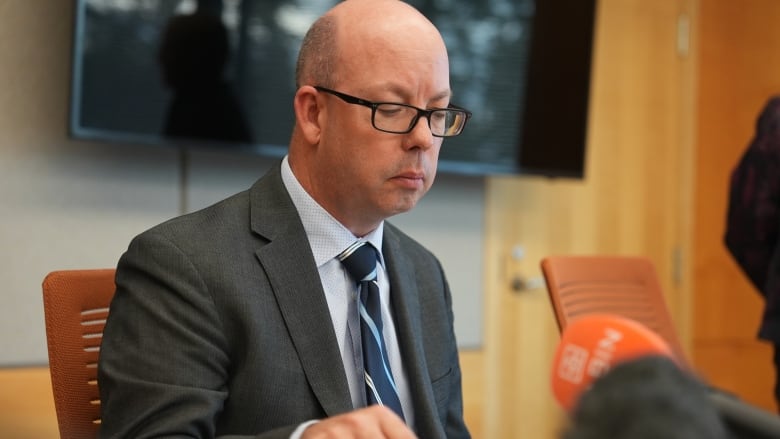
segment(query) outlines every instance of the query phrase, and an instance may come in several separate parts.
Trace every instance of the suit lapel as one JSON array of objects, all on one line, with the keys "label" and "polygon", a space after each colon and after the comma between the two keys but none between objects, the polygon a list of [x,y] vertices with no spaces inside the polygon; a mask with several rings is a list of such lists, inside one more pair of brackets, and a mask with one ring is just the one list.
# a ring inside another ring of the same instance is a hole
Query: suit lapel
[{"label": "suit lapel", "polygon": [[413,262],[406,256],[401,248],[398,235],[393,228],[386,225],[384,230],[383,251],[391,287],[391,299],[401,353],[412,393],[413,404],[415,409],[415,427],[420,437],[445,437],[438,420],[438,416],[422,341],[421,316],[419,297],[420,293],[413,276],[414,270]]},{"label": "suit lapel", "polygon": [[351,398],[338,346],[329,316],[329,311],[309,243],[297,212],[283,185],[278,166],[251,188],[251,222],[253,230],[270,241],[256,251],[256,255],[268,278],[291,339],[295,347],[310,385],[319,402],[328,416],[352,410]]}]

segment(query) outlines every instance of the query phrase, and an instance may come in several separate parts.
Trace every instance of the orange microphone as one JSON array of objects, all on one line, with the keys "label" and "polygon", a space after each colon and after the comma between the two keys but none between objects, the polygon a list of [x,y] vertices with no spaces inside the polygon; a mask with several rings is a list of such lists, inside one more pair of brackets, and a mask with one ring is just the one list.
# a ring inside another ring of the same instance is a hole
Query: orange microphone
[{"label": "orange microphone", "polygon": [[[674,393],[670,388],[661,388],[664,384],[660,377],[666,376],[665,386],[676,381],[681,388],[694,389],[686,384],[685,375],[699,379],[685,372],[671,378],[668,368],[648,357],[665,357],[680,367],[680,361],[676,359],[671,349],[659,335],[636,321],[610,314],[591,314],[572,321],[564,330],[554,358],[552,370],[552,386],[554,395],[559,404],[570,414],[575,414],[580,397],[586,393],[595,381],[617,366],[623,370],[617,381],[632,377],[636,379],[621,382],[620,398],[614,398],[615,394],[604,388],[599,397],[602,403],[612,398],[609,410],[601,406],[600,423],[632,424],[622,417],[616,421],[610,417],[612,412],[625,417],[627,412],[637,419],[644,414],[661,417],[662,413],[654,413],[656,400],[665,398],[667,405]],[[705,399],[694,403],[699,397],[694,393],[676,409],[681,414],[697,405],[696,417],[700,424],[713,426],[717,421],[706,421],[707,412],[713,409],[735,439],[780,439],[780,418],[777,414],[746,403],[733,394],[701,383]],[[694,423],[686,420],[685,425],[693,428]],[[647,404],[640,410],[636,408],[642,404]],[[670,412],[662,415],[669,418]],[[719,436],[704,436],[710,438]]]},{"label": "orange microphone", "polygon": [[563,332],[553,361],[552,386],[555,398],[565,410],[570,411],[575,407],[580,395],[584,393],[595,380],[617,364],[650,355],[662,356],[675,359],[672,350],[660,336],[637,322],[623,317],[606,314],[591,314],[579,318],[569,323]]}]

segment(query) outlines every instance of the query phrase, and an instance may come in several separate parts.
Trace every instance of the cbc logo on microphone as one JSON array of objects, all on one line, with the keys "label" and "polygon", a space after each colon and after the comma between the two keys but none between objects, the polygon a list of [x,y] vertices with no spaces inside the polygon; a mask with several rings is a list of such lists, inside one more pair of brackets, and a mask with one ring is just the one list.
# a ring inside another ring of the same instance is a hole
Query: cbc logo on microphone
[{"label": "cbc logo on microphone", "polygon": [[581,383],[584,375],[589,356],[588,350],[580,346],[572,344],[567,344],[561,352],[560,361],[558,365],[558,376],[563,380],[577,384]]},{"label": "cbc logo on microphone", "polygon": [[564,346],[561,355],[558,371],[559,377],[564,380],[577,384],[582,383],[585,376],[589,379],[595,379],[607,372],[612,362],[617,346],[624,338],[623,333],[616,329],[607,327],[591,350],[577,344],[569,343]]}]

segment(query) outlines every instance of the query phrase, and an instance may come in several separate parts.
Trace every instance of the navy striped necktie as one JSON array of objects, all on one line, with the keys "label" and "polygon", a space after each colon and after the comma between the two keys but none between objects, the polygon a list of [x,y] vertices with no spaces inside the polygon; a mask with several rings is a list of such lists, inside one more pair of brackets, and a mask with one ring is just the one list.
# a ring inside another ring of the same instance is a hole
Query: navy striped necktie
[{"label": "navy striped necktie", "polygon": [[359,307],[361,334],[361,341],[363,352],[365,386],[368,405],[376,404],[386,405],[396,412],[402,419],[404,418],[396,385],[392,374],[382,333],[381,303],[377,281],[378,254],[375,248],[367,242],[356,241],[337,257],[344,265],[351,277],[356,280],[359,286]]}]

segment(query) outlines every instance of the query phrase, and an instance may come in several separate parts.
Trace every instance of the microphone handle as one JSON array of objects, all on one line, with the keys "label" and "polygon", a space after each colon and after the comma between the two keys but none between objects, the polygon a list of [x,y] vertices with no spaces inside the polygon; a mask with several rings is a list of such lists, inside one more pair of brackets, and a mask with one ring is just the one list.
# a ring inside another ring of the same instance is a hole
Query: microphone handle
[{"label": "microphone handle", "polygon": [[709,399],[713,403],[730,432],[734,435],[734,439],[748,438],[753,439],[775,439],[780,438],[780,416],[757,407],[745,403],[733,394],[714,388],[710,388]]}]

